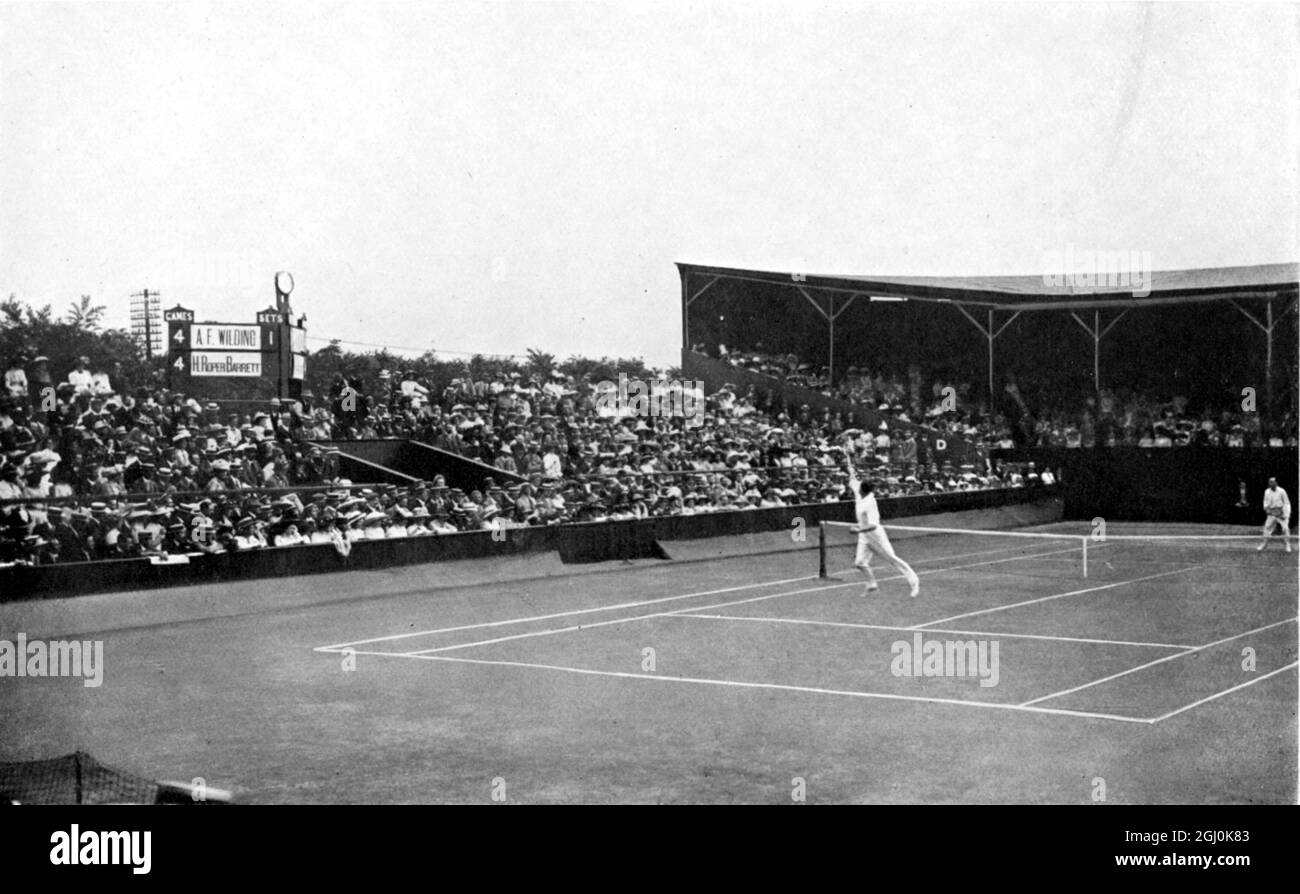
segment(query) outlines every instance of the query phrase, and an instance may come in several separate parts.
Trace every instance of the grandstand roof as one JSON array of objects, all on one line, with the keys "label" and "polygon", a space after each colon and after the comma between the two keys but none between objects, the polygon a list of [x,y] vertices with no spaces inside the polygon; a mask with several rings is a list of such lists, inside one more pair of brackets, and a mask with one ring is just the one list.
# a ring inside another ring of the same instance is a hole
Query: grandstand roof
[{"label": "grandstand roof", "polygon": [[819,274],[769,271],[678,263],[687,303],[709,282],[726,279],[798,286],[810,291],[824,291],[1001,308],[1022,311],[1147,306],[1295,295],[1300,281],[1300,264],[1289,263],[1248,266],[1151,271],[1135,281],[1127,276],[1107,275],[1106,260],[1099,252],[1100,283],[1073,284],[1064,272],[1083,269],[1082,258],[1063,257],[1057,285],[1043,274],[1028,276],[919,276]]}]

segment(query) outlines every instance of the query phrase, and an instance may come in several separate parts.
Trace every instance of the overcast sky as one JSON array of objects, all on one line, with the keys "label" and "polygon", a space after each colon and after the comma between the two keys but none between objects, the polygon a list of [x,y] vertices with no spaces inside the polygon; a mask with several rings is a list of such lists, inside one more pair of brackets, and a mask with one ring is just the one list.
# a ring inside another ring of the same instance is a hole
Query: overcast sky
[{"label": "overcast sky", "polygon": [[273,301],[274,271],[291,270],[310,336],[452,351],[643,356],[654,365],[676,364],[681,334],[676,260],[824,273],[953,274],[1040,273],[1045,252],[1077,249],[1151,251],[1155,269],[1294,261],[1297,257],[1298,7],[1197,4],[843,5],[803,1],[789,5],[683,4],[412,4],[0,3],[0,293],[62,308],[83,292],[111,307],[110,321],[125,326],[129,293],[148,287],[208,318],[242,323]]}]

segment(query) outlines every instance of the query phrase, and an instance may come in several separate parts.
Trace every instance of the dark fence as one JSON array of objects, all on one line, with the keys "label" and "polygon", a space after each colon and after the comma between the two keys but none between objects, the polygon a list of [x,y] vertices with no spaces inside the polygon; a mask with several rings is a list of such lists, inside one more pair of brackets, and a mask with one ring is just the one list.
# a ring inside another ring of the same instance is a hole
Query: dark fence
[{"label": "dark fence", "polygon": [[[1273,477],[1296,500],[1300,452],[1295,448],[1029,448],[992,451],[994,459],[1016,462],[1029,462],[1058,471],[1066,519],[1106,518],[1120,520],[1254,524],[1263,523],[1262,496],[1268,477]],[[1247,507],[1238,507],[1241,481],[1247,486]]]},{"label": "dark fence", "polygon": [[[729,535],[791,530],[797,516],[811,532],[820,521],[852,521],[852,503],[835,503],[623,521],[512,528],[499,532],[483,531],[354,543],[350,555],[344,558],[330,544],[267,548],[242,552],[193,556],[184,564],[152,564],[147,558],[0,569],[0,601],[42,598],[353,570],[555,551],[566,564],[665,556],[658,542],[701,539]],[[886,519],[1033,503],[1058,497],[1052,487],[950,493],[880,500],[881,515]]]},{"label": "dark fence", "polygon": [[476,460],[470,459],[416,440],[406,441],[398,458],[402,469],[425,479],[434,477],[424,472],[437,468],[436,474],[444,474],[449,485],[467,490],[480,487],[484,476],[492,476],[497,483],[527,480],[524,476],[501,470]]},{"label": "dark fence", "polygon": [[404,484],[414,479],[432,480],[436,475],[443,474],[449,486],[469,491],[480,488],[484,477],[491,476],[498,482],[526,480],[521,476],[500,470],[477,461],[417,441],[402,439],[315,442],[325,446],[336,446],[340,451],[340,471],[344,476],[360,481]]},{"label": "dark fence", "polygon": [[419,476],[409,475],[394,469],[385,464],[372,461],[340,449],[339,458],[339,476],[353,482],[372,484],[376,483],[393,484],[400,486],[410,484],[418,480]]},{"label": "dark fence", "polygon": [[752,384],[757,394],[771,394],[778,402],[794,408],[807,404],[809,408],[819,413],[824,410],[840,413],[855,426],[875,433],[882,421],[888,422],[891,439],[907,430],[916,433],[919,461],[926,462],[979,463],[978,449],[963,438],[938,433],[922,425],[897,421],[882,414],[874,408],[827,396],[811,389],[790,384],[767,374],[743,369],[692,351],[683,350],[682,374],[685,378],[705,381],[707,393],[711,393],[729,383],[737,387],[742,395]]}]

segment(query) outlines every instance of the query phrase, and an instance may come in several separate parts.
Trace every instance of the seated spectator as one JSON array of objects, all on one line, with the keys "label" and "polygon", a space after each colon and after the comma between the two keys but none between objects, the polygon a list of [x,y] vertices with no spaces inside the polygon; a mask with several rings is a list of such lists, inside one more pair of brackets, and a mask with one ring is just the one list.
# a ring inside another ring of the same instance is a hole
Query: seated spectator
[{"label": "seated spectator", "polygon": [[28,397],[28,380],[24,367],[26,360],[22,355],[16,355],[10,361],[4,373],[3,382],[5,395],[12,400],[25,402]]},{"label": "seated spectator", "polygon": [[95,393],[94,378],[89,368],[89,356],[80,356],[77,361],[72,371],[68,373],[67,382],[77,395],[90,395]]}]

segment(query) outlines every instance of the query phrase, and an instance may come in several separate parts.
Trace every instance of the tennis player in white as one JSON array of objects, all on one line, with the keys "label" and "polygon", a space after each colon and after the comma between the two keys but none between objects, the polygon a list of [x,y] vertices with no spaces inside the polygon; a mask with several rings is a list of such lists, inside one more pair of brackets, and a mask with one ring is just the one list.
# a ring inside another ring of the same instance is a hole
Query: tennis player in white
[{"label": "tennis player in white", "polygon": [[1292,552],[1289,537],[1289,519],[1291,512],[1291,505],[1286,491],[1277,484],[1276,478],[1270,478],[1264,494],[1263,505],[1266,515],[1263,531],[1263,540],[1257,550],[1264,551],[1275,528],[1280,528],[1287,552]]},{"label": "tennis player in white", "polygon": [[851,458],[846,456],[850,485],[855,497],[855,516],[858,523],[849,529],[859,535],[855,564],[866,577],[865,595],[879,589],[870,563],[873,552],[890,562],[903,574],[910,586],[910,597],[917,597],[920,586],[919,577],[911,567],[895,553],[887,534],[880,522],[879,510],[872,482],[858,480]]}]

